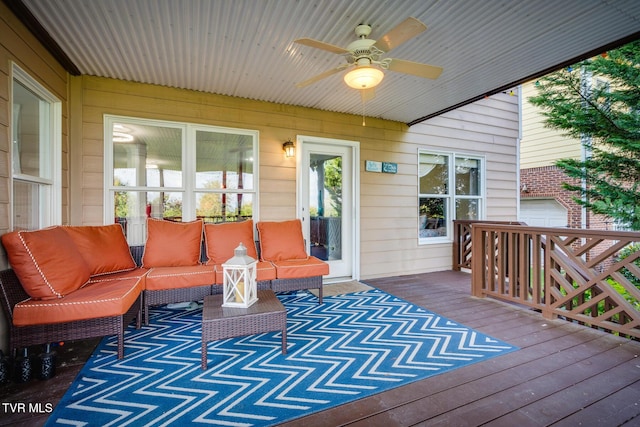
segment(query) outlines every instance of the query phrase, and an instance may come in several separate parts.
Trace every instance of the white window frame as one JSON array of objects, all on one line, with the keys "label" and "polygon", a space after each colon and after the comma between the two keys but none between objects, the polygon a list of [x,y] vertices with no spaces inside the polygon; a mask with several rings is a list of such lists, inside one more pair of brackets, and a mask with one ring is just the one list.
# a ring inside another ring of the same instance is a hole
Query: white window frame
[{"label": "white window frame", "polygon": [[[420,215],[419,210],[420,198],[429,197],[442,197],[445,201],[446,219],[447,217],[446,226],[447,231],[445,236],[437,237],[421,237],[418,233],[418,244],[423,245],[449,243],[453,241],[453,222],[456,218],[456,211],[455,206],[456,200],[480,200],[480,205],[478,215],[480,220],[486,219],[486,160],[485,156],[464,152],[436,150],[423,147],[419,147],[417,155],[418,170],[417,177],[417,187],[418,193],[417,200],[418,206],[417,215]],[[427,154],[439,156],[447,156],[448,160],[448,184],[449,194],[437,195],[432,195],[420,193],[420,154]],[[455,192],[455,160],[459,158],[472,159],[480,161],[479,195],[457,195]]]},{"label": "white window frame", "polygon": [[[129,123],[142,125],[177,128],[182,130],[182,168],[183,174],[182,187],[163,187],[183,194],[182,205],[182,218],[184,222],[196,219],[196,194],[204,192],[243,192],[247,194],[252,194],[252,210],[254,222],[259,219],[259,131],[253,130],[196,124],[111,115],[104,115],[104,224],[111,224],[115,215],[115,209],[113,201],[115,192],[122,191],[123,187],[113,186],[113,128],[114,123]],[[196,188],[195,178],[196,160],[196,131],[209,131],[214,132],[247,135],[253,137],[253,188],[249,190],[228,190],[224,189],[212,190],[205,190]],[[126,187],[126,191],[158,192],[158,187]]]},{"label": "white window frame", "polygon": [[15,120],[13,109],[14,92],[14,81],[18,82],[23,86],[31,91],[49,106],[48,116],[44,121],[42,116],[39,121],[41,131],[39,156],[42,170],[48,171],[47,176],[36,177],[16,172],[13,168],[13,161],[11,161],[12,170],[10,190],[11,205],[10,228],[14,230],[14,197],[13,190],[15,180],[38,185],[39,189],[39,207],[38,220],[40,228],[61,224],[62,220],[62,102],[34,78],[18,65],[11,62],[11,112],[10,131],[12,142],[10,149],[10,158],[17,154],[13,139]]}]

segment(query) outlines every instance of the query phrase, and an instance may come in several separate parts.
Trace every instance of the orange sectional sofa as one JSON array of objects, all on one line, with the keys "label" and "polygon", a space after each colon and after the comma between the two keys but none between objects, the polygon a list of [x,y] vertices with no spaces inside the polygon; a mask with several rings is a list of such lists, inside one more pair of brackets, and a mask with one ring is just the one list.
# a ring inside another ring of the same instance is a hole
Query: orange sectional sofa
[{"label": "orange sectional sofa", "polygon": [[257,227],[260,249],[260,260],[271,263],[275,269],[275,277],[271,281],[271,288],[276,292],[294,291],[304,289],[318,289],[319,303],[322,303],[322,276],[329,274],[329,267],[327,263],[313,256],[307,255],[300,220],[273,222],[258,222]]},{"label": "orange sectional sofa", "polygon": [[208,294],[222,293],[223,274],[222,264],[232,257],[234,250],[241,241],[248,249],[248,255],[257,259],[257,280],[259,289],[272,288],[275,292],[315,288],[319,290],[319,302],[322,303],[322,277],[330,272],[327,263],[305,253],[300,220],[256,223],[260,244],[255,243],[253,221],[249,220],[237,223],[205,224],[200,220],[182,223],[148,218],[147,223],[147,238],[144,246],[128,246],[120,224],[101,226],[58,226],[40,230],[10,232],[1,237],[12,269],[0,271],[1,301],[9,326],[10,350],[37,344],[118,334],[118,358],[124,357],[124,331],[133,318],[137,319],[136,326],[149,322],[149,308],[156,305],[201,300]]},{"label": "orange sectional sofa", "polygon": [[5,234],[2,239],[12,269],[0,271],[0,281],[2,288],[2,305],[8,321],[9,331],[9,347],[13,350],[38,344],[116,334],[118,338],[118,358],[124,357],[124,331],[133,318],[137,319],[136,326],[140,327],[142,305],[141,300],[147,271],[137,268],[131,257],[120,224],[101,227],[55,227],[34,231],[18,231]]}]

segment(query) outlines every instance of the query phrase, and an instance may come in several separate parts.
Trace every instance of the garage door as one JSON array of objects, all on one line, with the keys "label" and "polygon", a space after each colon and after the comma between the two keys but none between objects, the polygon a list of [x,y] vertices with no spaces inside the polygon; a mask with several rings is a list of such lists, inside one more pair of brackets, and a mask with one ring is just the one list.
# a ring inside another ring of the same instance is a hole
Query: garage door
[{"label": "garage door", "polygon": [[520,220],[531,226],[552,227],[566,227],[568,223],[567,210],[554,199],[521,199],[520,206]]}]

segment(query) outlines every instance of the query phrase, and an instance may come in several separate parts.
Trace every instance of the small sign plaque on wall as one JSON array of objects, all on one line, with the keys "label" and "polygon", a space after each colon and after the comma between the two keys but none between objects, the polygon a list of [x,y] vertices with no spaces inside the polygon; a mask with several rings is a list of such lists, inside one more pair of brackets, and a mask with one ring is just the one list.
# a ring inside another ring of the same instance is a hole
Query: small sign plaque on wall
[{"label": "small sign plaque on wall", "polygon": [[383,162],[382,165],[382,172],[387,173],[393,173],[393,174],[397,173],[397,163]]},{"label": "small sign plaque on wall", "polygon": [[369,172],[382,172],[383,168],[383,163],[381,162],[376,161],[366,160],[365,165],[365,170]]}]

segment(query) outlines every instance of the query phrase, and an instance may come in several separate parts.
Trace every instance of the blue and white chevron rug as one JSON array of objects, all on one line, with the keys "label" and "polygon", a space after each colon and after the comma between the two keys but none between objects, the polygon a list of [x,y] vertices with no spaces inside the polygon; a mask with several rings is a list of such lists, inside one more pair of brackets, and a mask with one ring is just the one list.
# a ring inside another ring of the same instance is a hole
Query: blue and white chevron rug
[{"label": "blue and white chevron rug", "polygon": [[288,355],[281,355],[281,334],[276,332],[211,342],[208,346],[208,369],[202,372],[200,364],[201,332],[201,310],[183,311],[160,308],[153,310],[150,325],[137,330],[130,325],[125,336],[125,359],[116,360],[116,337],[105,338],[83,368],[49,418],[46,425],[149,426],[202,424],[225,426],[261,426],[277,424],[464,366],[514,351],[515,347],[473,330],[379,290],[373,290],[329,297],[319,306],[316,297],[306,292],[278,295],[287,309]]}]

